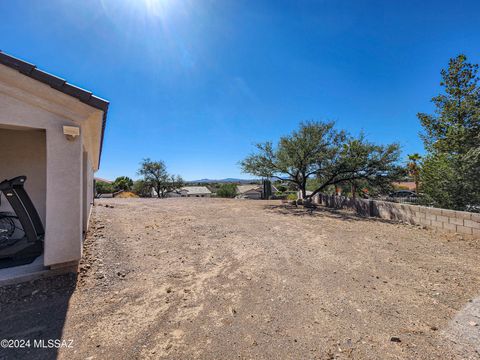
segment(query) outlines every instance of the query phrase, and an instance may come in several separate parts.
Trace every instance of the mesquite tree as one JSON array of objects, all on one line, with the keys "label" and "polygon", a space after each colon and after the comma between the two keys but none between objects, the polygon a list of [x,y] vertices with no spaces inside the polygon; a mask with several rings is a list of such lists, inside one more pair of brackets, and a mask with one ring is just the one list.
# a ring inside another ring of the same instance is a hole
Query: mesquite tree
[{"label": "mesquite tree", "polygon": [[[332,185],[348,184],[360,180],[371,185],[383,186],[397,178],[399,171],[397,164],[400,153],[398,143],[385,146],[371,143],[366,140],[363,134],[355,138],[344,131],[336,130],[333,122],[305,122],[300,124],[299,129],[286,136],[282,136],[275,147],[271,142],[256,144],[257,151],[246,158],[240,163],[242,170],[246,173],[261,177],[276,178],[294,183],[301,192],[303,198],[311,197]],[[316,187],[312,194],[306,195],[306,186],[308,178],[316,178]]]},{"label": "mesquite tree", "polygon": [[172,175],[167,172],[166,167],[163,161],[153,161],[148,158],[142,161],[140,165],[140,169],[138,171],[139,175],[143,176],[143,180],[153,188],[158,198],[162,198],[165,197],[166,193],[172,191],[176,190],[182,187],[185,183],[182,178],[178,175]]}]

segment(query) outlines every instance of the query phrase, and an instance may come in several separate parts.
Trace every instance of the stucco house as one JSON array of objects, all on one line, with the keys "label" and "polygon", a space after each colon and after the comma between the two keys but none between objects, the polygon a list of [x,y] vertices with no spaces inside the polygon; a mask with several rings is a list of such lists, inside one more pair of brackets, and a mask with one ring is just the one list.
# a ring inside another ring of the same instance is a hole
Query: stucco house
[{"label": "stucco house", "polygon": [[[8,55],[0,51],[0,181],[26,175],[25,188],[30,197],[44,227],[43,252],[33,263],[15,268],[0,268],[0,280],[33,271],[40,272],[57,269],[75,270],[82,253],[82,242],[88,227],[90,213],[94,197],[94,172],[99,169],[106,120],[109,103],[87,91],[70,84],[60,78],[38,69],[36,66]],[[2,198],[0,211],[9,211],[9,203]]]},{"label": "stucco house", "polygon": [[[176,190],[170,191],[165,194],[165,197],[169,198],[186,197],[187,195],[187,191],[182,189],[178,189]],[[153,193],[156,194],[156,192]]]},{"label": "stucco house", "polygon": [[177,190],[166,193],[166,197],[211,197],[212,193],[211,192],[207,187],[203,186],[186,186]]},{"label": "stucco house", "polygon": [[416,183],[413,181],[402,181],[398,182],[393,182],[392,184],[395,189],[404,190],[416,191]]},{"label": "stucco house", "polygon": [[205,186],[186,186],[181,188],[182,196],[185,197],[211,197],[212,194],[210,190]]},{"label": "stucco house", "polygon": [[[244,185],[238,185],[237,188],[237,194],[236,198],[241,199],[263,199],[264,197],[264,193],[263,195],[264,190],[262,184],[248,184]],[[278,191],[272,184],[272,192],[274,192]]]}]

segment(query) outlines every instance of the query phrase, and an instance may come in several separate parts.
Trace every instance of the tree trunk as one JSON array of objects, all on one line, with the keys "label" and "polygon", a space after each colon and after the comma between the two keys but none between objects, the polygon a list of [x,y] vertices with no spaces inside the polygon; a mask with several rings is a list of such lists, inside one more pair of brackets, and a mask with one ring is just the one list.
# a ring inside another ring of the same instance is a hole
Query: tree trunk
[{"label": "tree trunk", "polygon": [[353,183],[352,182],[351,188],[352,194],[352,198],[355,199],[356,197],[356,185]]},{"label": "tree trunk", "polygon": [[302,199],[305,200],[306,198],[306,185],[304,184],[301,185],[301,189]]}]

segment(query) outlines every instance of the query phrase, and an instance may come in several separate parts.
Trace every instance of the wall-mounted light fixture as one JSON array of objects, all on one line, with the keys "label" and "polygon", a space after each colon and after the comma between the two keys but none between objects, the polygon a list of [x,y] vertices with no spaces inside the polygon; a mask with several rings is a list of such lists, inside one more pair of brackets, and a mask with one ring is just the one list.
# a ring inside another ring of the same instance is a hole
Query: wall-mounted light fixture
[{"label": "wall-mounted light fixture", "polygon": [[80,129],[79,127],[69,126],[63,126],[63,132],[67,139],[71,141],[75,140],[80,134]]}]

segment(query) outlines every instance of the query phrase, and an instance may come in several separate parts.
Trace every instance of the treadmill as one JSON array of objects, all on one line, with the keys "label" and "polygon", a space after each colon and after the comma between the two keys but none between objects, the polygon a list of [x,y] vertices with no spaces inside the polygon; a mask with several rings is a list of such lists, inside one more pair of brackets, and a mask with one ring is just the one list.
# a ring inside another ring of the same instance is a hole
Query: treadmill
[{"label": "treadmill", "polygon": [[43,225],[39,216],[31,200],[24,187],[26,176],[20,176],[12,179],[0,182],[0,195],[3,194],[13,210],[13,212],[0,212],[0,269],[3,268],[28,264],[34,261],[43,251],[43,242],[45,233]]}]

